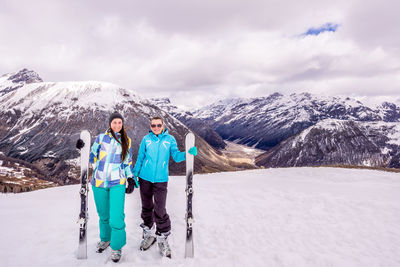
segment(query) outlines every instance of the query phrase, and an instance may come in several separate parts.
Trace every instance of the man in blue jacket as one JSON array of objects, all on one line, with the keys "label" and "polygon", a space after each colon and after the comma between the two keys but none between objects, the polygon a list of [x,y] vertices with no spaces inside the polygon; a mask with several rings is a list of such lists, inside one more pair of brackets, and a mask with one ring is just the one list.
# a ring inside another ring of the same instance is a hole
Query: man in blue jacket
[{"label": "man in blue jacket", "polygon": [[[140,225],[143,229],[143,239],[140,245],[140,250],[147,250],[156,240],[152,229],[155,221],[157,241],[161,255],[171,258],[171,251],[167,239],[170,233],[171,227],[171,223],[166,210],[166,204],[168,180],[168,169],[169,159],[171,155],[175,162],[179,162],[184,161],[186,157],[185,152],[180,152],[175,139],[172,135],[168,134],[168,130],[165,128],[162,117],[153,117],[150,122],[151,131],[142,140],[140,146],[137,160],[134,169],[134,175],[139,178],[142,207],[141,217],[144,222]],[[188,152],[196,157],[197,149],[194,145]]]}]

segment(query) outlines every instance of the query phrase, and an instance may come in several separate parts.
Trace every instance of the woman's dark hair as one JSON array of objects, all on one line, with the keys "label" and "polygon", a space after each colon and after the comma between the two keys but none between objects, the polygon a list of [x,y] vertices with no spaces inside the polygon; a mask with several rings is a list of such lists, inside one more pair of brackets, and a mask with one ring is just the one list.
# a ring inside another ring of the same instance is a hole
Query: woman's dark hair
[{"label": "woman's dark hair", "polygon": [[126,157],[128,153],[129,146],[129,142],[127,134],[124,128],[124,126],[123,125],[119,133],[121,134],[121,141],[119,141],[114,132],[110,127],[109,131],[116,141],[121,144],[122,148],[121,161],[122,163]]}]

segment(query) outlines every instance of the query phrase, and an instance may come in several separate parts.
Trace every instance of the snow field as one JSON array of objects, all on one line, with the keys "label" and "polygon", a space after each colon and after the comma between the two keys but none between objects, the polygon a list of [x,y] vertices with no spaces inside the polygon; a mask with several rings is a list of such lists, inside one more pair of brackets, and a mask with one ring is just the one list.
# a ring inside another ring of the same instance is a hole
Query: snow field
[{"label": "snow field", "polygon": [[[160,257],[156,246],[145,252],[137,250],[141,239],[140,199],[138,189],[126,197],[127,244],[123,249],[123,257],[118,266],[308,266],[352,266],[400,266],[400,174],[367,170],[328,168],[283,168],[199,175],[194,175],[194,227],[195,259],[184,259],[185,221],[185,177],[179,176],[170,177],[167,207],[173,226],[170,242],[173,260]],[[4,266],[117,266],[108,259],[110,249],[98,255],[94,250],[98,237],[98,219],[91,191],[89,197],[88,260],[76,260],[78,239],[79,185],[40,190],[28,193],[0,195],[0,207],[2,211],[0,256]]]}]

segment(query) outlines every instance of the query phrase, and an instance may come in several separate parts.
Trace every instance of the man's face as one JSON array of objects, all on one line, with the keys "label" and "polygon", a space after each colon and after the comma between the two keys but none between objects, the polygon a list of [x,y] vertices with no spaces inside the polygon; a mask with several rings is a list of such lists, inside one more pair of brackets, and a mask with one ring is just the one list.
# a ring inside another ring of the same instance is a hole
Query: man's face
[{"label": "man's face", "polygon": [[152,120],[150,124],[150,127],[153,133],[157,135],[160,134],[161,134],[162,130],[163,130],[164,126],[161,120],[157,119],[156,120]]}]

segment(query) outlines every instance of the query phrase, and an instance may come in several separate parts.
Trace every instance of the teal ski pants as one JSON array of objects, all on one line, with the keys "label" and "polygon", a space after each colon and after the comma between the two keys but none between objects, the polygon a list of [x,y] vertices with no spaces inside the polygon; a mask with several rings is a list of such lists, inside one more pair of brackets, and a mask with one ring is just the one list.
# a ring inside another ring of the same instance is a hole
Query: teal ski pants
[{"label": "teal ski pants", "polygon": [[97,211],[99,217],[100,239],[105,242],[110,240],[110,245],[113,250],[118,250],[122,248],[126,243],[125,218],[124,210],[125,198],[125,185],[117,185],[110,188],[103,188],[92,186],[93,193]]}]

